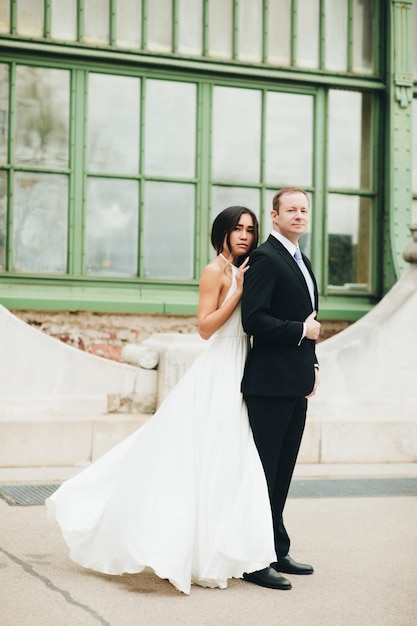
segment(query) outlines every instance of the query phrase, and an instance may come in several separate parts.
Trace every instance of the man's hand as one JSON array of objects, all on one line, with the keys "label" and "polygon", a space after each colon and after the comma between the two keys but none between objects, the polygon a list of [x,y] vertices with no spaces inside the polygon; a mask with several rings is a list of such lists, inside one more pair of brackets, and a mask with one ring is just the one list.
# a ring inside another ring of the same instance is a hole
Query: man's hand
[{"label": "man's hand", "polygon": [[306,329],[306,333],[305,337],[312,340],[317,340],[318,336],[319,337],[321,325],[315,318],[318,312],[314,311],[305,319]]},{"label": "man's hand", "polygon": [[315,367],[315,382],[312,390],[309,395],[305,396],[307,400],[308,399],[312,397],[316,394],[317,388],[319,384],[319,372],[317,367]]}]

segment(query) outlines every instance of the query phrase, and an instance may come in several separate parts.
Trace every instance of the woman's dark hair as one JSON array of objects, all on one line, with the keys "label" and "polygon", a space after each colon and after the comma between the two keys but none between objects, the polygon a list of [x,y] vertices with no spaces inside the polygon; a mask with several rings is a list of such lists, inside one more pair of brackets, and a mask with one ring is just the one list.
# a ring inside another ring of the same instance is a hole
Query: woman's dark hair
[{"label": "woman's dark hair", "polygon": [[223,248],[225,240],[230,250],[230,235],[239,223],[240,218],[242,214],[249,214],[252,218],[253,222],[254,234],[253,240],[250,248],[246,254],[239,257],[237,261],[238,267],[253,249],[257,247],[259,238],[259,227],[257,218],[253,211],[243,206],[230,206],[219,213],[213,222],[211,233],[211,242],[218,255],[220,254]]}]

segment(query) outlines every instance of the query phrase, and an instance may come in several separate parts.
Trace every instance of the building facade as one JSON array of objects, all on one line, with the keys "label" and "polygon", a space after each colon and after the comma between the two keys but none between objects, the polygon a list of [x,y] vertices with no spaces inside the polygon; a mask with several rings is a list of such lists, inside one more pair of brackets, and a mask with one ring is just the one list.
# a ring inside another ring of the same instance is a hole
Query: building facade
[{"label": "building facade", "polygon": [[269,213],[274,192],[284,185],[302,186],[309,194],[312,207],[311,228],[301,244],[312,261],[321,294],[321,320],[356,320],[366,313],[396,281],[405,267],[401,251],[410,238],[408,225],[417,219],[417,45],[417,5],[409,0],[64,0],[0,0],[0,302],[10,309],[65,310],[130,313],[195,314],[199,275],[212,254],[209,243],[210,224],[217,213],[230,204],[246,205],[258,213],[263,239],[271,229]]}]

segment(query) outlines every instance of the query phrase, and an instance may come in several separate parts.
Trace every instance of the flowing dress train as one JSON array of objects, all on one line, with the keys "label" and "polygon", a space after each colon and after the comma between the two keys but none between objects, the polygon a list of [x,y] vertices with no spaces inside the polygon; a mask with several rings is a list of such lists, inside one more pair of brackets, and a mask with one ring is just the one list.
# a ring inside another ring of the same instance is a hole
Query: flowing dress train
[{"label": "flowing dress train", "polygon": [[[159,577],[169,580],[178,590],[188,594],[192,583],[204,586],[226,588],[228,578],[240,578],[244,572],[263,568],[276,559],[269,499],[263,469],[254,443],[240,386],[247,349],[247,338],[242,328],[239,305],[225,324],[210,339],[207,346],[147,423],[77,475],[63,483],[46,502],[49,517],[57,521],[70,551],[71,559],[82,566],[106,574],[137,573],[150,566]],[[233,276],[227,299],[236,289],[236,268],[232,266]]]}]

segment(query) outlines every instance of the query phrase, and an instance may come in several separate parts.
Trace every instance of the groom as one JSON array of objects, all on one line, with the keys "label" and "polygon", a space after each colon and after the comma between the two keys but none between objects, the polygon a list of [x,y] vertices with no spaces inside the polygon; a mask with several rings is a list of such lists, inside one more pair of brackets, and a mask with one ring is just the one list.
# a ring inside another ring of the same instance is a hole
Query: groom
[{"label": "groom", "polygon": [[250,267],[245,276],[242,304],[242,319],[245,332],[252,337],[252,347],[249,352],[242,381],[242,392],[246,402],[253,435],[265,472],[271,504],[277,560],[265,569],[243,574],[245,580],[266,587],[278,589],[291,589],[291,582],[280,573],[295,574],[313,574],[313,566],[295,562],[289,555],[290,540],[283,522],[283,512],[305,424],[308,397],[314,395],[318,382],[318,367],[315,351],[315,340],[319,337],[320,325],[315,319],[318,308],[318,295],[316,283],[309,260],[301,254],[298,245],[299,237],[307,230],[310,210],[308,197],[303,189],[287,187],[274,194],[271,214],[273,230],[265,243],[251,253],[249,263]]}]

